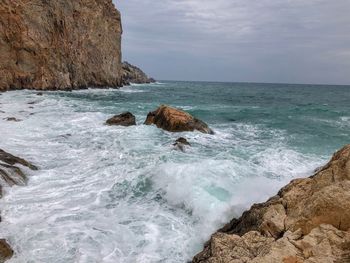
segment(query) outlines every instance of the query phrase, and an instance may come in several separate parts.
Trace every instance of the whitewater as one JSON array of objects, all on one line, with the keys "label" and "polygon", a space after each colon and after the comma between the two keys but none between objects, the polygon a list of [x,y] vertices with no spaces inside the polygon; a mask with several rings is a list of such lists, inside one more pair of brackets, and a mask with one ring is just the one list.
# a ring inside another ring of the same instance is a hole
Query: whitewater
[{"label": "whitewater", "polygon": [[[39,171],[33,171],[23,168],[29,179],[26,187],[17,186],[4,189],[4,195],[0,202],[1,215],[0,236],[7,239],[17,254],[7,262],[141,262],[187,262],[200,250],[213,232],[256,202],[261,202],[274,195],[283,186],[294,178],[312,175],[314,170],[327,162],[332,152],[349,142],[350,128],[350,86],[288,85],[284,84],[223,83],[187,82],[164,82],[150,85],[137,85],[115,89],[92,89],[69,92],[44,92],[43,96],[38,96],[36,91],[13,91],[0,94],[0,148],[26,159],[39,167]],[[147,113],[157,108],[161,104],[167,104],[185,110],[206,122],[215,132],[214,136],[197,132],[171,133],[152,126],[143,125]],[[103,125],[108,118],[125,111],[131,111],[136,117],[138,126],[124,127]],[[186,137],[192,146],[184,152],[175,150],[172,145],[179,136]],[[6,122],[5,117],[16,117],[20,122]]]}]

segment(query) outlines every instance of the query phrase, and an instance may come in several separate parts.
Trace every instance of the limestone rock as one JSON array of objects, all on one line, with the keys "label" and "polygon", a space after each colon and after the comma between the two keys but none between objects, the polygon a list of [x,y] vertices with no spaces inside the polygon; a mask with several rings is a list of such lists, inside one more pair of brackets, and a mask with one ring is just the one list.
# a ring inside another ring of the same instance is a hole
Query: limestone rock
[{"label": "limestone rock", "polygon": [[122,31],[120,14],[115,7],[112,0],[77,0],[73,1],[63,0],[48,1],[44,0],[0,0],[0,91],[15,89],[60,89],[67,90],[92,86],[109,86],[114,87],[122,85],[121,48],[121,35]]},{"label": "limestone rock", "polygon": [[112,125],[129,126],[136,125],[136,121],[135,117],[132,113],[128,112],[124,112],[124,113],[117,115],[107,120],[106,123],[108,125]]},{"label": "limestone rock", "polygon": [[302,262],[315,263],[337,262],[341,263],[350,262],[350,144],[336,153],[327,165],[318,170],[316,174],[308,178],[295,180],[280,190],[278,194],[264,203],[254,205],[238,219],[234,219],[212,236],[202,252],[194,257],[193,262],[212,263],[224,262],[247,263],[266,263],[270,262],[297,263]]},{"label": "limestone rock", "polygon": [[0,263],[3,262],[4,262],[12,257],[14,252],[13,251],[6,241],[7,240],[1,239],[0,240]]},{"label": "limestone rock", "polygon": [[197,130],[203,133],[213,134],[213,131],[209,128],[207,124],[200,120],[195,118],[188,113],[162,104],[159,108],[154,111],[149,113],[145,122],[146,125],[150,125],[155,124],[159,128],[172,132],[177,132],[192,131]]},{"label": "limestone rock", "polygon": [[140,68],[136,67],[125,61],[125,62],[122,63],[122,67],[123,83],[127,85],[128,84],[132,83],[141,84],[154,83],[155,81],[153,78],[149,78]]}]

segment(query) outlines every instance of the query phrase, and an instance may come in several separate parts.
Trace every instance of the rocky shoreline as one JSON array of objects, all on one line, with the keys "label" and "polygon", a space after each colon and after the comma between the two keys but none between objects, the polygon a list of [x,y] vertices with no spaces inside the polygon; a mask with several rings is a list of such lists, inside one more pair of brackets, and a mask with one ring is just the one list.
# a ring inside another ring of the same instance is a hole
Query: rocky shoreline
[{"label": "rocky shoreline", "polygon": [[[13,155],[0,149],[0,199],[3,195],[2,190],[5,187],[11,187],[15,185],[21,186],[25,186],[27,181],[27,177],[20,167],[26,167],[32,170],[38,170],[38,167],[23,159],[19,157]],[[0,239],[0,262],[4,262],[13,256],[14,252],[11,247],[5,239]]]},{"label": "rocky shoreline", "polygon": [[255,204],[238,219],[234,218],[231,222],[215,233],[205,245],[204,250],[194,257],[192,263],[275,263],[292,263],[313,262],[321,263],[332,262],[343,263],[350,262],[350,144],[336,152],[328,164],[317,171],[313,176],[303,179],[296,179],[279,191],[277,195],[271,198],[266,203]]}]

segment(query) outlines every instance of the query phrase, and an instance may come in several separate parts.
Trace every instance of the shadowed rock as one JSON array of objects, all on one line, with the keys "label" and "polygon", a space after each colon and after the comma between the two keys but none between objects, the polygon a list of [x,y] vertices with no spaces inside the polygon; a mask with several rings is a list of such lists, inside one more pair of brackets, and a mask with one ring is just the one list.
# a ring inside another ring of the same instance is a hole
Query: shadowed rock
[{"label": "shadowed rock", "polygon": [[9,245],[5,239],[0,239],[0,262],[4,262],[12,257],[14,253],[12,249]]},{"label": "shadowed rock", "polygon": [[284,263],[315,262],[321,263],[332,262],[344,263],[350,261],[350,144],[336,153],[328,164],[322,168],[314,175],[308,178],[294,180],[285,187],[280,190],[278,194],[264,203],[254,205],[238,219],[234,219],[211,237],[210,241],[206,243],[204,250],[194,257],[193,263],[217,263],[221,262],[250,263],[261,263],[280,262]]},{"label": "shadowed rock", "polygon": [[4,151],[5,150],[0,149],[0,161],[1,161],[10,165],[20,164],[29,168],[33,170],[38,170],[38,168],[34,165],[27,161],[19,157],[17,157],[11,154]]},{"label": "shadowed rock", "polygon": [[177,139],[173,145],[175,148],[176,149],[181,150],[179,151],[185,152],[186,145],[187,146],[191,146],[191,144],[187,141],[188,140],[182,137],[181,137]]},{"label": "shadowed rock", "polygon": [[165,105],[161,105],[158,109],[148,114],[145,123],[147,125],[155,124],[159,128],[172,132],[179,132],[192,131],[197,130],[203,133],[213,134],[213,131],[209,128],[207,124],[200,120],[195,118],[188,113]]},{"label": "shadowed rock", "polygon": [[136,121],[135,117],[132,113],[128,112],[124,112],[124,113],[117,115],[114,116],[106,121],[106,124],[109,125],[130,126],[136,125]]}]

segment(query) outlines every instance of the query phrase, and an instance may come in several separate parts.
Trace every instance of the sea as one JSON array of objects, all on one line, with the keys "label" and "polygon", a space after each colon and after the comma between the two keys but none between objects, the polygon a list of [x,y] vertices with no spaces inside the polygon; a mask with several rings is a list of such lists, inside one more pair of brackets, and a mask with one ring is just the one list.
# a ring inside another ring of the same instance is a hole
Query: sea
[{"label": "sea", "polygon": [[[38,97],[37,91],[12,91],[0,94],[0,148],[26,159],[39,167],[38,172],[22,168],[28,176],[28,185],[3,189],[4,195],[0,202],[1,217],[0,238],[6,238],[15,251],[15,256],[7,262],[59,263],[82,262],[161,263],[187,262],[202,249],[204,244],[216,230],[257,202],[263,202],[277,193],[280,188],[295,178],[311,176],[318,167],[326,164],[334,152],[350,142],[350,86],[235,83],[162,81],[154,84],[129,86],[118,89],[89,89],[69,92],[49,91]],[[143,124],[148,113],[162,104],[166,104],[183,110],[204,121],[215,131],[214,136],[197,132],[172,133]],[[137,125],[129,127],[107,126],[104,122],[113,115],[128,111],[136,115]],[[178,151],[172,144],[178,137],[184,137],[192,144],[183,151]],[[14,117],[22,121],[16,122],[6,121],[5,117]]]}]

